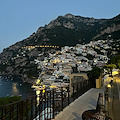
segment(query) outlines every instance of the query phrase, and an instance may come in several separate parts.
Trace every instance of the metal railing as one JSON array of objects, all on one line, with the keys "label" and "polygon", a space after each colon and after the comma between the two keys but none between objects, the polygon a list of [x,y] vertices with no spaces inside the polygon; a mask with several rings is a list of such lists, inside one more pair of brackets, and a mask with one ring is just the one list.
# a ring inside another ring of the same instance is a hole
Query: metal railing
[{"label": "metal railing", "polygon": [[89,83],[88,82],[88,81],[81,82],[77,83],[73,83],[72,85],[72,89],[68,86],[65,88],[54,89],[50,90],[50,89],[45,90],[44,94],[42,91],[41,91],[39,95],[36,95],[32,97],[13,103],[5,105],[0,107],[0,120],[49,120],[54,118],[56,114],[57,114],[61,111],[72,102],[81,95],[91,88]]}]

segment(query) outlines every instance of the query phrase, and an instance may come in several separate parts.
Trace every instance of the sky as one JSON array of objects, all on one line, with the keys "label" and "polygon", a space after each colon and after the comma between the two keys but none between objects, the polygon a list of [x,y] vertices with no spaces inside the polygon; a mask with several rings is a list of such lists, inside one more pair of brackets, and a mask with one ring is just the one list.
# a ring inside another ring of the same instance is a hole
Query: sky
[{"label": "sky", "polygon": [[102,18],[106,18],[108,19],[117,16],[119,13],[120,15],[120,0],[0,0],[0,51],[1,53],[3,49],[6,48],[11,45],[28,37],[34,32],[36,32],[39,27],[49,23],[51,21],[57,18],[58,16],[68,14],[66,13],[70,13],[74,15],[77,15],[85,17],[93,17],[97,19]]}]

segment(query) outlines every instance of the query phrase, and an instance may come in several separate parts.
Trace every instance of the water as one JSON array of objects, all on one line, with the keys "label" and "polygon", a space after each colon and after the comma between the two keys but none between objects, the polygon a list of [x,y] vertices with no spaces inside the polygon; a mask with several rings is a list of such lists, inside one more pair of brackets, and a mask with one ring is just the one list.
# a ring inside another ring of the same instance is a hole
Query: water
[{"label": "water", "polygon": [[7,96],[11,97],[11,96],[15,95],[19,96],[18,95],[22,96],[22,99],[24,99],[32,96],[35,95],[35,91],[34,93],[33,89],[31,89],[31,84],[27,83],[23,83],[21,79],[17,77],[12,78],[2,77],[0,75],[0,97],[7,97]]}]

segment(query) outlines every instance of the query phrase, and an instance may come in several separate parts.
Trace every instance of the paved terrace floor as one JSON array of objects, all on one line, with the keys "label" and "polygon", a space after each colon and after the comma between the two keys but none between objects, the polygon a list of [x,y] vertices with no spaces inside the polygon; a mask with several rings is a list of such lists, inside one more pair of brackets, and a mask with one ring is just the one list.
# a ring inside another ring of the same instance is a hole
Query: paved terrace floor
[{"label": "paved terrace floor", "polygon": [[68,106],[62,111],[57,115],[56,115],[54,120],[82,120],[82,113],[87,110],[96,109],[97,102],[99,94],[99,93],[103,93],[104,92],[104,88],[99,89],[93,88],[91,89],[77,99]]}]

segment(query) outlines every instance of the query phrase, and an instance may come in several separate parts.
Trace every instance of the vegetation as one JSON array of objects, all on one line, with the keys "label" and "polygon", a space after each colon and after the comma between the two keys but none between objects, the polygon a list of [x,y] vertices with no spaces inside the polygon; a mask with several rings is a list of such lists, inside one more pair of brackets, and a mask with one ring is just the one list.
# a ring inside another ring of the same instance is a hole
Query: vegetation
[{"label": "vegetation", "polygon": [[27,67],[23,68],[27,70],[23,73],[26,74],[28,74],[26,75],[30,78],[36,77],[37,78],[39,73],[38,72],[37,65],[33,64],[29,64],[29,66],[25,66]]},{"label": "vegetation", "polygon": [[92,86],[95,87],[96,85],[96,79],[99,78],[101,71],[101,69],[97,67],[94,67],[92,70],[87,72],[88,77]]},{"label": "vegetation", "polygon": [[[2,109],[0,108],[0,117],[1,119],[1,115],[5,120],[11,120],[11,117],[15,119],[16,119],[17,115],[18,115],[20,120],[21,120],[23,116],[23,119],[27,118],[24,116],[29,115],[31,107],[31,101],[27,101],[27,104],[25,100],[24,101],[20,101],[21,99],[21,97],[19,96],[14,96],[12,97],[4,97],[0,98],[0,107],[1,107],[5,105],[7,106],[5,107],[3,107],[3,117],[2,115],[2,111],[1,113]],[[12,104],[14,105],[9,105],[10,103],[14,103]],[[18,102],[18,104],[14,104],[16,102]]]},{"label": "vegetation", "polygon": [[104,66],[105,69],[109,70],[111,75],[112,75],[112,70],[113,68],[117,68],[120,69],[120,55],[119,55],[112,57],[110,60],[108,65]]},{"label": "vegetation", "polygon": [[110,64],[105,66],[104,67],[104,68],[110,71],[111,77],[112,75],[112,69],[117,67],[116,66],[115,64]]},{"label": "vegetation", "polygon": [[4,97],[0,98],[0,106],[1,106],[11,103],[21,100],[21,97],[19,96],[14,96],[12,97]]},{"label": "vegetation", "polygon": [[90,59],[88,60],[93,60],[94,58],[94,56],[89,54],[87,54],[86,58]]},{"label": "vegetation", "polygon": [[6,65],[2,64],[0,64],[0,70],[1,72],[6,70]]},{"label": "vegetation", "polygon": [[116,55],[118,56],[113,56],[115,57],[111,58],[110,62],[111,64],[115,64],[116,66],[116,68],[120,68],[120,55]]}]

